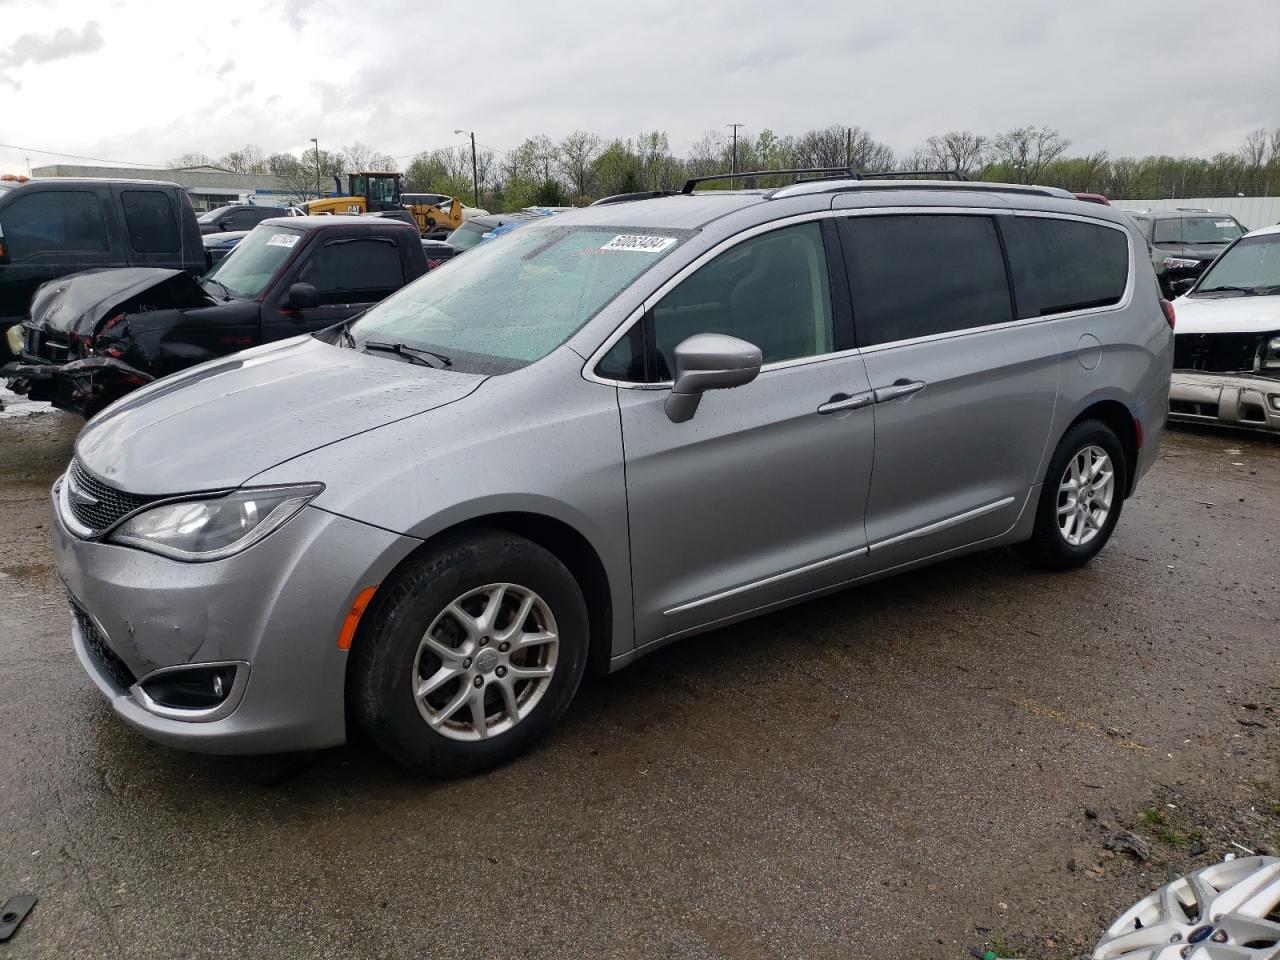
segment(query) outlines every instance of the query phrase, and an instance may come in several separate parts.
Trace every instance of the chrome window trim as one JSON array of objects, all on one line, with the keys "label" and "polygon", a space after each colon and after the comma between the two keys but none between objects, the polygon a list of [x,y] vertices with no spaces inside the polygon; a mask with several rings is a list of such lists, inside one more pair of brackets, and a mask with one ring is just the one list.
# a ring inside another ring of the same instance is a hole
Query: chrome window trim
[{"label": "chrome window trim", "polygon": [[820,210],[794,215],[754,226],[724,239],[679,270],[639,305],[588,358],[581,371],[584,380],[620,389],[641,390],[671,389],[673,380],[642,384],[597,376],[595,368],[612,347],[641,319],[650,307],[688,276],[719,254],[758,235],[798,223],[834,218],[857,216],[954,214],[959,215],[1029,217],[1072,220],[1114,229],[1125,235],[1128,251],[1128,266],[1125,290],[1117,303],[1103,306],[1008,321],[814,355],[761,365],[761,373],[895,348],[1042,323],[1108,313],[1125,309],[1131,305],[1136,284],[1136,258],[1132,234],[1124,225],[1096,217],[1073,213],[1000,207],[951,206],[888,206]]}]

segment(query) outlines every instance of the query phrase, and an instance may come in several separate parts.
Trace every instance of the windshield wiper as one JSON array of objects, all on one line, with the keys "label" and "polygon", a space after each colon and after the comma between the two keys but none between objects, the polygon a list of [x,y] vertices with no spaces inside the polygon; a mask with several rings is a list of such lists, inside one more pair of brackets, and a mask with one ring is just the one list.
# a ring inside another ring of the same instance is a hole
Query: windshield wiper
[{"label": "windshield wiper", "polygon": [[436,365],[430,362],[427,357],[433,358],[439,362],[441,368],[452,366],[452,360],[445,355],[431,351],[407,346],[401,342],[392,343],[373,341],[365,341],[363,345],[364,350],[379,350],[393,353],[417,364],[435,367]]},{"label": "windshield wiper", "polygon": [[339,331],[342,338],[347,347],[354,349],[358,346],[354,336],[350,333],[349,329],[354,317],[342,323],[339,327]]},{"label": "windshield wiper", "polygon": [[1226,292],[1239,292],[1248,295],[1255,295],[1257,292],[1257,288],[1237,286],[1233,285],[1223,285],[1212,287],[1198,289],[1195,293]]},{"label": "windshield wiper", "polygon": [[229,301],[232,297],[231,291],[226,285],[214,278],[206,275],[203,279],[210,283],[216,284],[224,293],[224,300]]}]

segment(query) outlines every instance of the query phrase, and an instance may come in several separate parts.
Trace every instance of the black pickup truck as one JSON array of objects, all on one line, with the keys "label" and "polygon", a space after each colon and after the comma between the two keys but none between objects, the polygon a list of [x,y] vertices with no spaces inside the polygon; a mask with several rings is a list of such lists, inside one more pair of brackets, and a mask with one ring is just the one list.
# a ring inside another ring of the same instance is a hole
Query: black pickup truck
[{"label": "black pickup truck", "polygon": [[[177,269],[199,275],[208,268],[196,216],[186,192],[174,183],[138,180],[82,179],[33,179],[8,176],[0,178],[0,335],[22,322],[37,288],[54,279],[85,270],[128,266]],[[0,340],[0,364],[12,356],[11,336]]]},{"label": "black pickup truck", "polygon": [[305,216],[273,218],[254,228],[227,257],[198,279],[178,269],[130,268],[82,272],[48,283],[37,292],[22,328],[21,359],[0,368],[11,390],[88,417],[133,389],[181,369],[252,346],[322,329],[352,317],[428,271],[417,228],[395,220],[365,216]]}]

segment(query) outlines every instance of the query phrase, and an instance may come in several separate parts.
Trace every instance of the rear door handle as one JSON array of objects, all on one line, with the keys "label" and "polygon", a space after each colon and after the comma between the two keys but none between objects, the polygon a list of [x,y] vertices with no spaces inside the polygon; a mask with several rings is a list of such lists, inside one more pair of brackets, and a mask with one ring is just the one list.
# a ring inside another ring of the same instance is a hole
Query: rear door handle
[{"label": "rear door handle", "polygon": [[926,383],[922,381],[912,381],[900,380],[889,386],[874,389],[874,403],[882,403],[911,395],[925,389]]},{"label": "rear door handle", "polygon": [[817,408],[817,412],[824,415],[861,408],[870,405],[875,401],[872,392],[864,392],[859,394],[851,395],[840,393],[833,395],[829,401],[822,404]]}]

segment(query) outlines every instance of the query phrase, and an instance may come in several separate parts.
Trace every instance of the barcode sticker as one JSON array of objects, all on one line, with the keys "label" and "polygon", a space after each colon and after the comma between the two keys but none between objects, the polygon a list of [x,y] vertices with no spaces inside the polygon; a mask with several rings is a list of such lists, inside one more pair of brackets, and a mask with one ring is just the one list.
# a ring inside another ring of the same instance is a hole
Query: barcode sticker
[{"label": "barcode sticker", "polygon": [[297,234],[275,234],[267,242],[267,246],[279,246],[289,248],[295,245],[299,238]]},{"label": "barcode sticker", "polygon": [[659,253],[676,243],[676,238],[642,235],[617,235],[599,249],[607,251],[626,251],[650,253]]}]

